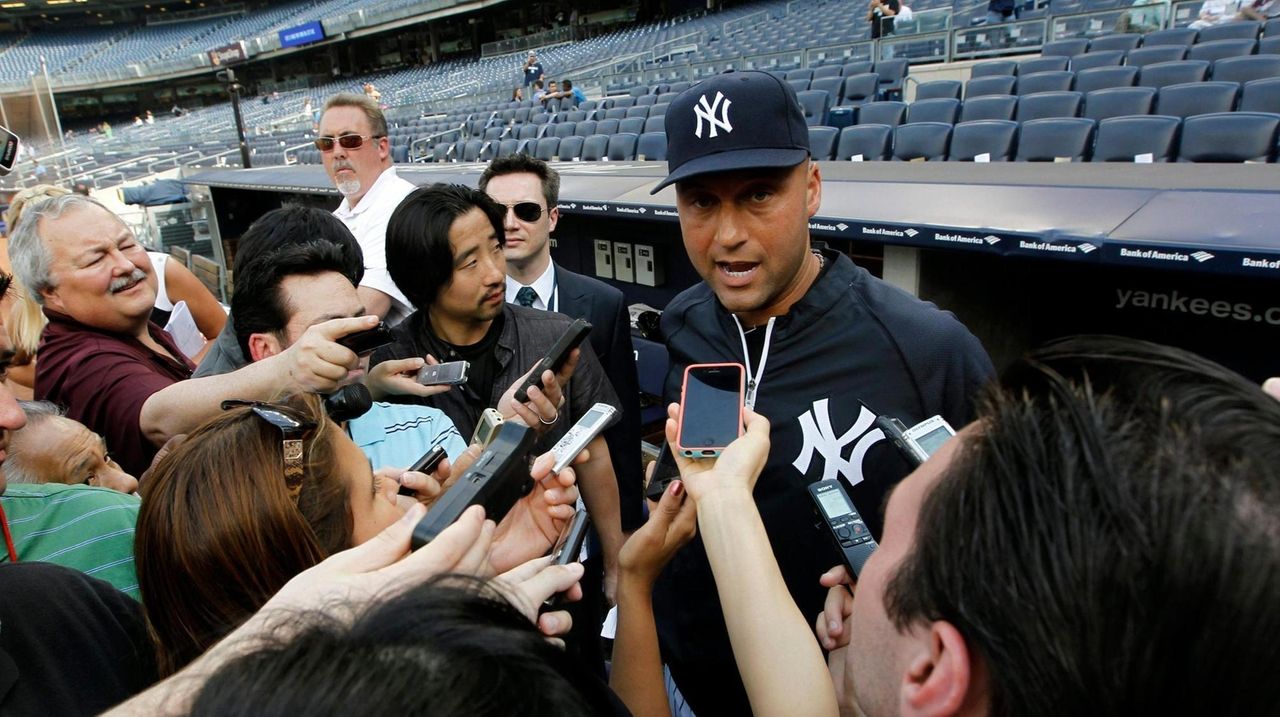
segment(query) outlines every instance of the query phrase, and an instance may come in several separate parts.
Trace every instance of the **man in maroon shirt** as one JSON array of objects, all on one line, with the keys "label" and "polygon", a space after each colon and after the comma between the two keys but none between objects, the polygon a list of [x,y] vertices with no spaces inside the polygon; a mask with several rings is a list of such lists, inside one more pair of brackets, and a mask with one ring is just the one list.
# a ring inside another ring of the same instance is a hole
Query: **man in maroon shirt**
[{"label": "man in maroon shirt", "polygon": [[287,351],[224,376],[190,379],[193,367],[162,329],[148,320],[156,295],[146,280],[153,269],[145,251],[120,219],[93,199],[72,194],[29,205],[14,230],[9,249],[15,272],[49,318],[38,353],[35,398],[66,405],[68,415],[106,438],[111,453],[126,471],[141,476],[161,444],[174,435],[187,432],[218,412],[221,401],[228,398],[267,400],[284,393],[329,392],[357,378],[358,357],[334,339],[378,324],[376,316],[331,320],[312,327]]}]

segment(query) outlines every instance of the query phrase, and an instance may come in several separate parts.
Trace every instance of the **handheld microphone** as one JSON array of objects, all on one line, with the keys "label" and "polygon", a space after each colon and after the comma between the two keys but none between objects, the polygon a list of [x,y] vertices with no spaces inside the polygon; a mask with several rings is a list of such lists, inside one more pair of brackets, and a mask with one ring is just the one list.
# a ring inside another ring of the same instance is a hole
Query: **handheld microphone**
[{"label": "handheld microphone", "polygon": [[373,401],[368,389],[364,384],[356,383],[342,387],[324,398],[324,407],[327,414],[333,421],[340,423],[360,417],[371,409]]}]

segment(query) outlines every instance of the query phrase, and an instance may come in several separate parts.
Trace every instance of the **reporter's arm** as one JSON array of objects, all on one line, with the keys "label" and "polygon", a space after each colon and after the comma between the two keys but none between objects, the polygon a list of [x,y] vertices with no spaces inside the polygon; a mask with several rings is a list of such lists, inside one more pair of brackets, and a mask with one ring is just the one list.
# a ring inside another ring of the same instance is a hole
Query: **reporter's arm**
[{"label": "reporter's arm", "polygon": [[589,460],[575,467],[580,492],[597,533],[601,540],[605,571],[605,592],[611,603],[616,602],[616,590],[618,575],[618,557],[624,541],[621,526],[620,503],[617,481],[606,441],[600,435],[588,444]]}]

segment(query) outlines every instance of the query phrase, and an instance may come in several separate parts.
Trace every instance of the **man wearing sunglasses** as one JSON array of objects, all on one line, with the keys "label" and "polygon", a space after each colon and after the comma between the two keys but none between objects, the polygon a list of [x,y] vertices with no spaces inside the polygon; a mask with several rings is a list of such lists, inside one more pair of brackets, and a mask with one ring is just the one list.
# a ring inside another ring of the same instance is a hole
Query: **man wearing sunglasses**
[{"label": "man wearing sunglasses", "polygon": [[386,265],[385,240],[387,221],[400,202],[414,189],[414,185],[398,176],[393,165],[385,116],[375,101],[364,95],[342,93],[329,98],[324,107],[315,144],[320,151],[326,172],[344,198],[334,213],[354,234],[362,249],[365,265],[365,272],[358,289],[361,301],[369,312],[383,318],[392,325],[400,322],[413,308],[391,278]]}]

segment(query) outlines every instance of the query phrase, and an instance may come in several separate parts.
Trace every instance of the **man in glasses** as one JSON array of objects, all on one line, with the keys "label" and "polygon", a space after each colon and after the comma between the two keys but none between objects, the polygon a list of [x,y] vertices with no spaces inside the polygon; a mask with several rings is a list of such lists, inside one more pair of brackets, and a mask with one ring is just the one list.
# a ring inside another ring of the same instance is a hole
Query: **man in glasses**
[{"label": "man in glasses", "polygon": [[398,176],[393,164],[385,116],[377,103],[365,95],[342,93],[329,98],[324,107],[315,144],[320,151],[326,172],[344,198],[334,213],[354,234],[364,254],[365,271],[359,287],[360,298],[367,310],[394,325],[412,310],[409,302],[390,277],[385,256],[385,240],[387,221],[400,202],[414,189],[414,185]]}]

